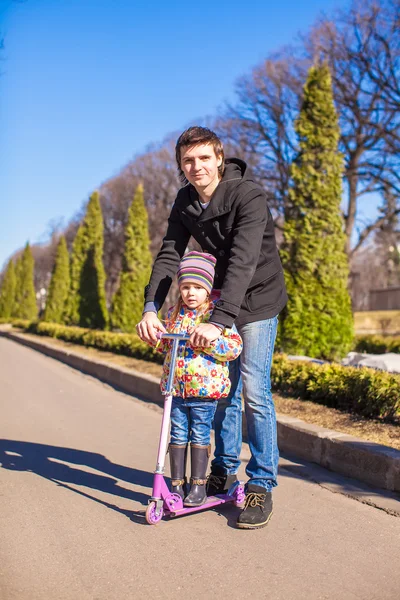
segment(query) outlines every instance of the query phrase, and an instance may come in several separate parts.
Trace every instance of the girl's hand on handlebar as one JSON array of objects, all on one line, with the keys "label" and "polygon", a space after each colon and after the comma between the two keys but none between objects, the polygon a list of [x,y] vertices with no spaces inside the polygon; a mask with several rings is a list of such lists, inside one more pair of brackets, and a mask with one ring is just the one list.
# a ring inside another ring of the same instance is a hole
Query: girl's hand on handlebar
[{"label": "girl's hand on handlebar", "polygon": [[146,312],[143,316],[141,321],[136,325],[136,330],[141,340],[151,345],[156,345],[158,341],[157,333],[166,333],[166,329],[158,318],[155,312]]}]

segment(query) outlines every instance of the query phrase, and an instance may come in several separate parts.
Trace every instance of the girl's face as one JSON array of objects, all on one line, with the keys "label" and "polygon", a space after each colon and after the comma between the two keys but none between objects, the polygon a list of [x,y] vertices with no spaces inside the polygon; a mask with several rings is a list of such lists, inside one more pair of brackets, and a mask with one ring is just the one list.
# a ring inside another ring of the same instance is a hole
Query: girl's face
[{"label": "girl's face", "polygon": [[208,297],[208,293],[205,288],[198,284],[198,283],[187,281],[180,286],[180,292],[183,303],[189,308],[196,309],[204,303]]}]

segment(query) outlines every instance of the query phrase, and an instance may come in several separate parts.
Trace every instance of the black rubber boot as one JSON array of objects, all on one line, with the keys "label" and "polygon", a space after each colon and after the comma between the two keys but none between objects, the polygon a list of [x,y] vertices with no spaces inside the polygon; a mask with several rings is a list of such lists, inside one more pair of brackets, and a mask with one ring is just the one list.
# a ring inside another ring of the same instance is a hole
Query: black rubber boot
[{"label": "black rubber boot", "polygon": [[171,478],[171,491],[180,495],[183,501],[186,494],[186,467],[187,445],[174,445],[170,444],[169,447],[170,462]]},{"label": "black rubber boot", "polygon": [[191,477],[190,481],[191,485],[190,491],[184,502],[184,506],[201,506],[207,501],[206,486],[207,480],[206,475],[211,446],[206,446],[191,444]]},{"label": "black rubber boot", "polygon": [[267,491],[265,488],[252,484],[248,484],[247,489],[244,509],[237,519],[237,527],[244,529],[252,529],[261,528],[267,525],[272,515],[272,493]]},{"label": "black rubber boot", "polygon": [[226,474],[223,468],[216,466],[212,466],[210,475],[208,476],[206,490],[208,496],[212,496],[220,494],[226,494],[233,483],[234,484],[237,480],[237,474]]}]

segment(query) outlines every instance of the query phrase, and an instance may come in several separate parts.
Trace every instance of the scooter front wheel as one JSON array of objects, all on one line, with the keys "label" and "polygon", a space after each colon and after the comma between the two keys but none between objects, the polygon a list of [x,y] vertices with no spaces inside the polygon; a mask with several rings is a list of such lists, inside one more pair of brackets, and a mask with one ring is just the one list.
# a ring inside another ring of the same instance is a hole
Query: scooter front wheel
[{"label": "scooter front wheel", "polygon": [[158,524],[161,520],[163,516],[164,512],[163,508],[160,508],[157,513],[157,505],[155,501],[151,501],[153,502],[150,502],[146,510],[145,516],[146,520],[149,525],[154,525]]},{"label": "scooter front wheel", "polygon": [[234,502],[235,506],[240,507],[238,506],[242,506],[245,500],[246,495],[245,493],[244,486],[240,481],[233,494],[235,499]]}]

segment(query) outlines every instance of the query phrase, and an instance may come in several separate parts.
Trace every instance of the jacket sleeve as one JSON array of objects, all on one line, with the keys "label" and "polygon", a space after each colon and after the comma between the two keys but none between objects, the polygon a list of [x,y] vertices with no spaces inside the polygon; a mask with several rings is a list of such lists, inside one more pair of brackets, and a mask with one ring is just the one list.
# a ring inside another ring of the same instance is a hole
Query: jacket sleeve
[{"label": "jacket sleeve", "polygon": [[148,344],[155,350],[153,351],[155,351],[161,354],[166,354],[170,348],[171,346],[171,340],[167,339],[159,339],[155,344],[151,343]]},{"label": "jacket sleeve", "polygon": [[154,350],[162,354],[166,354],[170,348],[171,346],[171,340],[164,339],[160,339],[154,347]]},{"label": "jacket sleeve", "polygon": [[222,335],[213,342],[212,342],[208,348],[201,348],[202,352],[211,356],[222,362],[225,362],[235,360],[240,354],[242,350],[242,340],[239,334],[231,330],[225,330]]},{"label": "jacket sleeve", "polygon": [[268,221],[269,213],[264,191],[255,187],[244,196],[239,205],[233,229],[232,242],[227,271],[221,289],[221,296],[215,307],[211,318],[212,322],[219,323],[230,328],[238,315],[246,292],[254,275],[259,260],[265,228]]},{"label": "jacket sleeve", "polygon": [[171,211],[168,221],[168,228],[161,248],[154,262],[149,284],[145,287],[145,302],[154,302],[159,308],[163,305],[173,279],[178,269],[180,261],[188,244],[191,235],[189,231],[183,224],[180,217],[180,213],[176,201]]}]

